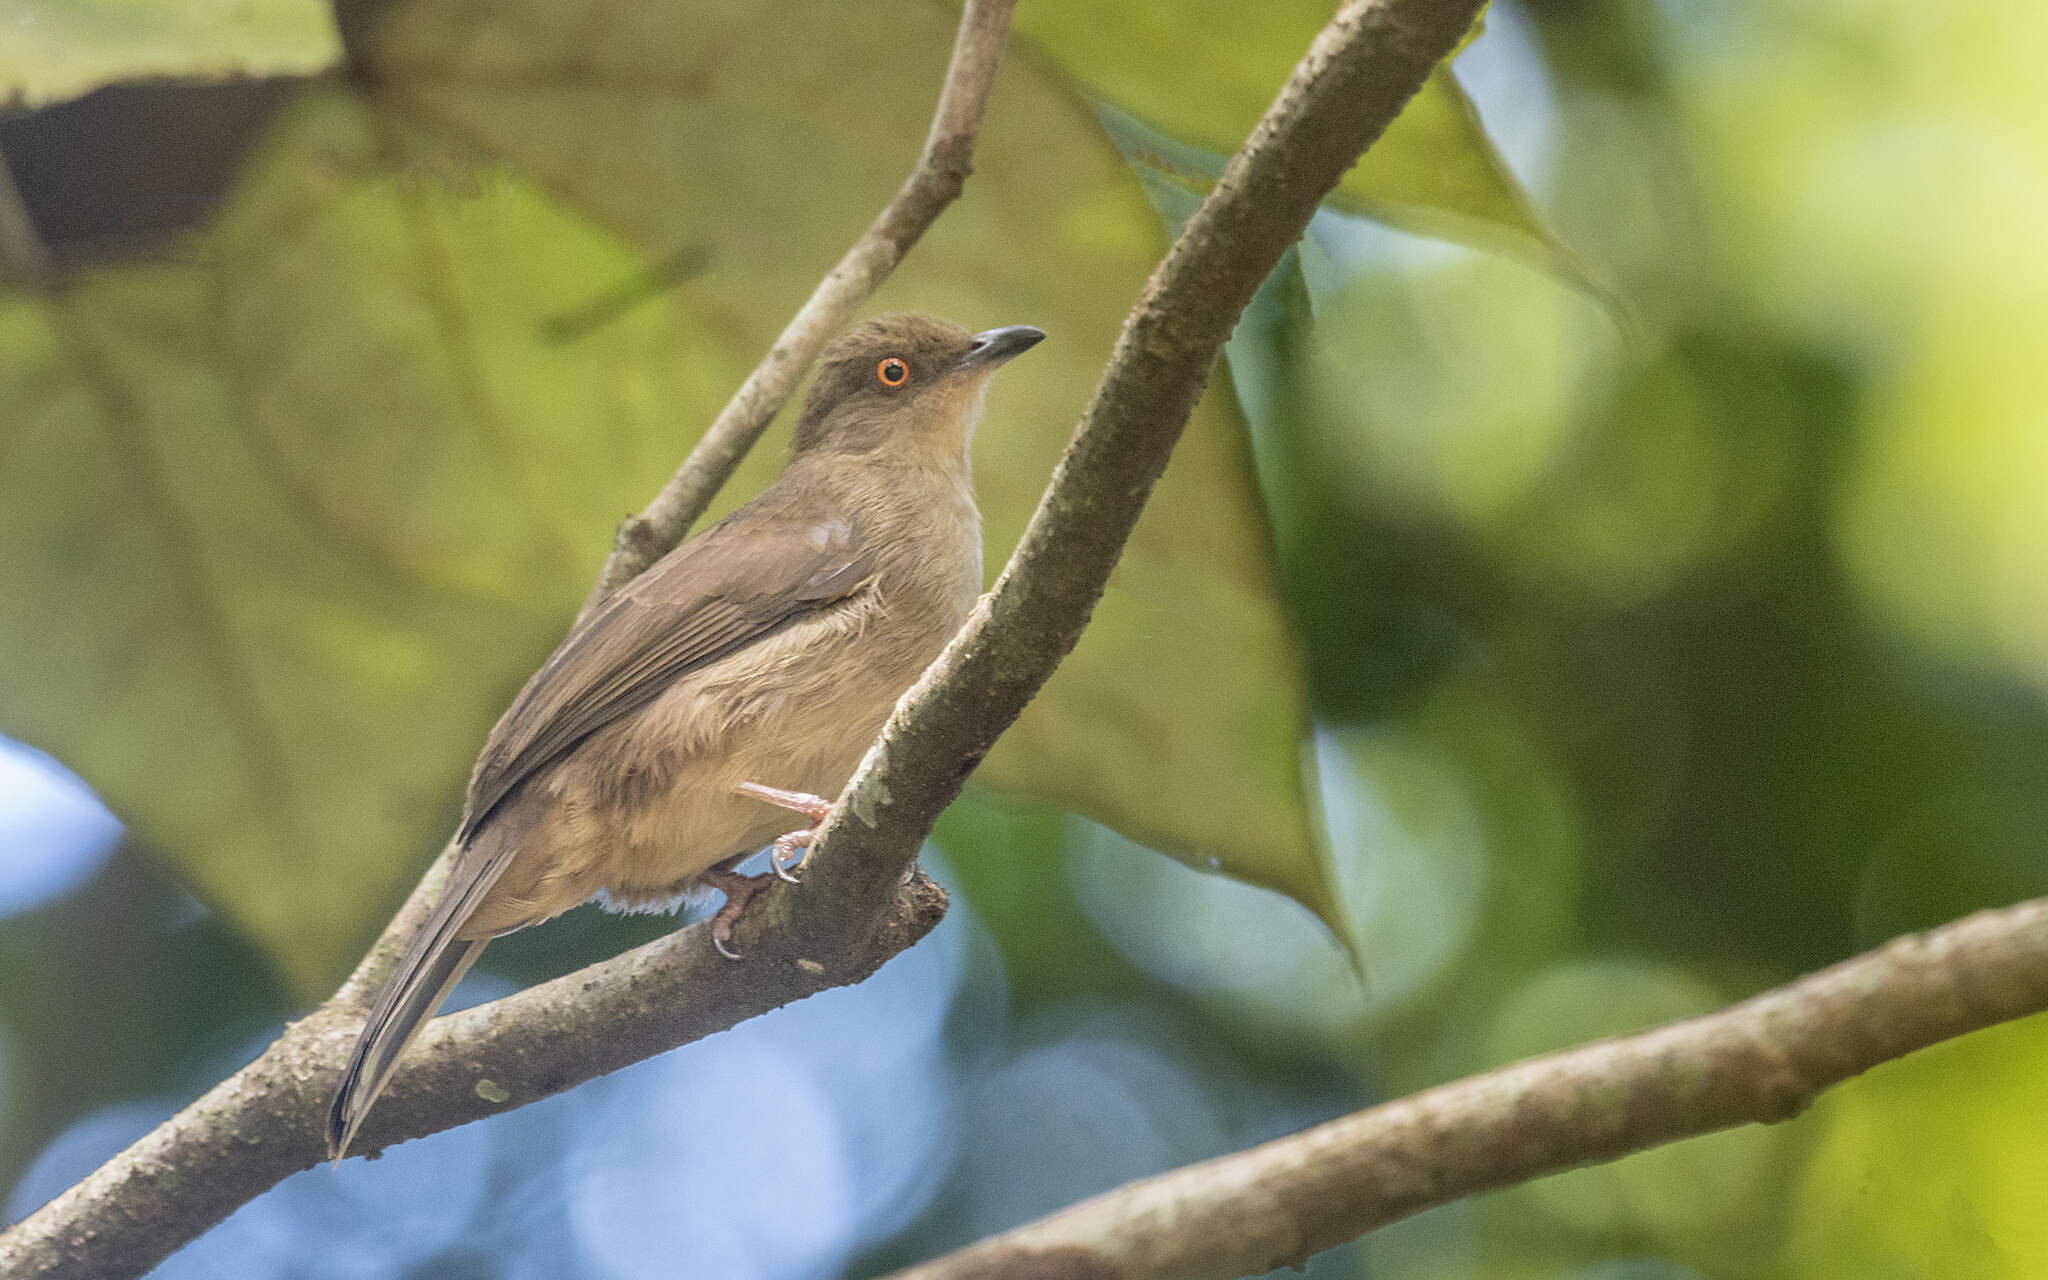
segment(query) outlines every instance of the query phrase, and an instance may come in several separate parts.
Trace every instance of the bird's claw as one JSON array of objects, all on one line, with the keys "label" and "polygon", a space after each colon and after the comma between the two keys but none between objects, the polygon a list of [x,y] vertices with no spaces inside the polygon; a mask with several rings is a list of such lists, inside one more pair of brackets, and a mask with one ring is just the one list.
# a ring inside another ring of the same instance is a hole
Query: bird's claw
[{"label": "bird's claw", "polygon": [[727,869],[714,869],[700,874],[701,881],[726,894],[726,900],[712,918],[712,938],[714,949],[727,960],[738,960],[743,957],[730,944],[732,929],[754,896],[767,886],[770,877],[763,875],[744,875]]},{"label": "bird's claw", "polygon": [[770,864],[776,876],[789,883],[799,883],[799,877],[792,872],[801,869],[808,851],[808,847],[815,832],[815,827],[789,832],[779,837],[773,842],[770,852]]},{"label": "bird's claw", "polygon": [[[812,819],[812,826],[778,836],[771,846],[770,859],[773,876],[789,883],[799,882],[793,871],[800,869],[816,827],[833,808],[831,801],[809,793],[786,790],[743,781],[736,789],[743,794],[802,814]],[[717,869],[703,873],[700,878],[712,887],[724,891],[727,900],[713,917],[712,940],[717,953],[731,961],[742,957],[730,944],[732,928],[749,901],[769,882],[769,875],[746,876],[730,870]]]},{"label": "bird's claw", "polygon": [[786,790],[751,782],[741,782],[737,789],[743,794],[801,814],[811,819],[812,826],[787,833],[776,838],[771,848],[770,861],[774,875],[787,882],[798,883],[798,877],[792,873],[801,867],[816,827],[832,810],[834,802],[810,793]]}]

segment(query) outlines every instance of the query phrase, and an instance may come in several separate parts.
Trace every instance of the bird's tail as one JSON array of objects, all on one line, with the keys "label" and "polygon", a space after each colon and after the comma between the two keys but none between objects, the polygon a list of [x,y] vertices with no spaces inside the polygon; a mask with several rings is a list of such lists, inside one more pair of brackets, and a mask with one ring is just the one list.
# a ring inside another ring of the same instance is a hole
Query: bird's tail
[{"label": "bird's tail", "polygon": [[412,941],[378,999],[354,1047],[332,1100],[326,1132],[330,1159],[338,1163],[393,1072],[397,1060],[487,945],[487,940],[460,940],[431,920]]}]

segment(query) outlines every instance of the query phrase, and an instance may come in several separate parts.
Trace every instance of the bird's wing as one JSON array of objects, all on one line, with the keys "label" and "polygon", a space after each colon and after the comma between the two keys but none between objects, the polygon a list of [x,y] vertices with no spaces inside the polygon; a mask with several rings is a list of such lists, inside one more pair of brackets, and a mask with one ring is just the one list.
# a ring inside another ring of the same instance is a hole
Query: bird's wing
[{"label": "bird's wing", "polygon": [[477,833],[510,792],[592,732],[652,701],[675,680],[859,589],[873,568],[854,521],[842,515],[794,519],[759,500],[680,547],[614,595],[564,640],[494,728],[478,763],[454,861],[443,894],[407,947],[360,1034],[335,1092],[328,1119],[329,1156],[339,1161],[392,1072],[401,1053],[485,944],[457,937],[459,930],[500,877],[521,843],[517,831]]},{"label": "bird's wing", "polygon": [[841,514],[798,519],[745,509],[679,547],[613,596],[568,636],[522,691],[490,734],[470,785],[469,805],[457,840],[464,845],[510,791],[598,729],[649,703],[678,678],[772,633],[789,622],[852,594],[868,577],[873,567],[855,522]]}]

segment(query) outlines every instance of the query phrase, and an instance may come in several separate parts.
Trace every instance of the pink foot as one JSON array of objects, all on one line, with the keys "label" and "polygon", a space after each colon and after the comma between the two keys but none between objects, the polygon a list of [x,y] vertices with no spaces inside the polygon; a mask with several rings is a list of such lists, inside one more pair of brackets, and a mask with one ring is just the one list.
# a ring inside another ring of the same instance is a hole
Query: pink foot
[{"label": "pink foot", "polygon": [[768,885],[769,877],[765,875],[745,875],[722,868],[714,868],[700,873],[699,880],[726,894],[726,900],[713,917],[713,947],[728,960],[739,960],[742,956],[729,945],[732,928],[751,900]]},{"label": "pink foot", "polygon": [[813,794],[770,787],[752,782],[742,782],[737,789],[743,794],[797,812],[811,819],[811,826],[786,833],[776,838],[771,848],[771,865],[776,876],[794,884],[798,878],[791,872],[802,865],[801,851],[806,851],[818,825],[831,811],[833,802]]}]

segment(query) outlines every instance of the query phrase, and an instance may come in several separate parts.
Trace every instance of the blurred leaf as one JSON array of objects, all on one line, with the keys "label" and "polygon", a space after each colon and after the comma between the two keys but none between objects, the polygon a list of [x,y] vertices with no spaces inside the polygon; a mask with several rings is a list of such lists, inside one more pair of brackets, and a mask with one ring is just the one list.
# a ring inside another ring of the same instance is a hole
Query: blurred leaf
[{"label": "blurred leaf", "polygon": [[1814,1118],[1827,1129],[1806,1167],[1792,1204],[1794,1222],[1783,1274],[1825,1280],[1871,1276],[1973,1277],[1977,1280],[2019,1280],[2048,1273],[2048,1225],[2040,1210],[2041,1187],[2048,1184],[2048,1145],[2042,1141],[2038,1102],[2048,1084],[2048,1020],[2038,1016],[1971,1035],[1880,1066],[1822,1097]]},{"label": "blurred leaf", "polygon": [[1119,998],[1129,995],[1138,982],[1091,923],[1075,898],[1073,879],[1067,872],[1066,846],[1072,819],[1053,810],[971,790],[945,812],[933,835],[944,856],[943,882],[962,897],[977,921],[988,929],[1002,958],[1004,986],[1011,999],[1023,1006],[1071,998],[1078,993]]},{"label": "blurred leaf", "polygon": [[[1165,0],[1105,6],[1074,0],[1046,0],[1019,7],[1016,24],[1097,97],[1121,113],[1190,145],[1184,151],[1132,157],[1204,192],[1221,168],[1184,162],[1199,155],[1226,157],[1244,140],[1329,15],[1330,5],[1314,0],[1262,6],[1254,13],[1222,0]],[[1490,140],[1448,62],[1436,69],[1383,137],[1345,178],[1332,198],[1335,204],[1404,230],[1504,252],[1601,293],[1580,261],[1544,222]]]},{"label": "blurred leaf", "polygon": [[[19,357],[0,391],[11,461],[0,482],[0,543],[21,550],[23,588],[0,596],[0,643],[25,678],[0,690],[0,724],[72,762],[143,835],[312,987],[339,967],[448,829],[468,765],[489,721],[559,635],[619,516],[645,499],[914,156],[952,32],[937,10],[735,5],[683,19],[673,6],[419,5],[395,8],[377,45],[374,101],[321,89],[300,102],[216,224],[169,265],[96,270],[55,298],[0,300],[0,336]],[[982,767],[989,784],[1043,797],[1338,916],[1310,823],[1299,756],[1305,718],[1298,659],[1279,610],[1241,423],[1224,395],[1201,406],[1090,629],[1047,691]],[[993,571],[1016,540],[1162,242],[1144,200],[1084,109],[1020,61],[1008,68],[969,190],[879,301],[984,323],[1039,322],[1055,339],[1004,374],[975,453]],[[563,321],[678,259],[703,262],[701,274],[562,343]],[[781,463],[775,442],[756,450],[726,504],[753,492]],[[564,202],[624,236],[624,243],[562,212]]]},{"label": "blurred leaf", "polygon": [[[405,109],[543,175],[601,218],[657,249],[703,235],[743,268],[748,286],[723,314],[749,318],[762,345],[866,215],[887,198],[924,131],[928,85],[935,82],[952,34],[942,15],[910,9],[886,22],[823,4],[803,7],[799,25],[816,39],[790,48],[787,7],[742,7],[718,22],[697,16],[703,52],[694,62],[666,50],[667,10],[626,11],[600,68],[584,52],[582,21],[548,5],[503,12],[474,27],[462,11],[423,5],[404,10],[388,30],[382,61]],[[1055,800],[1162,850],[1219,857],[1225,870],[1295,896],[1344,933],[1307,818],[1299,754],[1305,713],[1296,653],[1280,614],[1242,426],[1226,397],[1209,397],[1198,412],[1085,637],[1042,698],[992,753],[980,776],[995,786]],[[1019,534],[1111,348],[1123,314],[1163,245],[1115,158],[1072,99],[1013,60],[978,154],[974,188],[927,239],[881,300],[998,320],[1038,317],[1056,339],[1005,375],[977,452],[977,486],[988,521],[990,577]],[[528,60],[499,52],[487,78],[447,82],[432,69],[477,50],[540,50]],[[676,85],[710,84],[713,97],[620,95],[590,81]],[[780,458],[758,449],[728,504],[771,475]]]},{"label": "blurred leaf", "polygon": [[132,259],[162,252],[168,239],[211,218],[264,133],[306,82],[302,76],[276,76],[218,82],[159,80],[108,85],[77,99],[12,117],[0,113],[0,150],[37,238],[56,268]]},{"label": "blurred leaf", "polygon": [[[483,728],[561,629],[561,611],[603,541],[598,527],[565,532],[561,513],[580,500],[592,513],[623,510],[635,467],[622,443],[672,420],[692,362],[677,358],[649,377],[650,355],[688,351],[670,324],[621,325],[569,354],[546,351],[534,337],[541,311],[633,259],[509,184],[487,203],[369,185],[376,158],[366,116],[344,98],[306,102],[284,145],[309,163],[266,168],[232,224],[204,242],[209,265],[102,270],[47,303],[16,297],[0,307],[0,336],[25,372],[47,369],[65,381],[23,412],[0,383],[11,427],[0,540],[15,552],[0,630],[15,675],[0,691],[7,727],[72,759],[143,839],[310,985],[335,968],[446,829]],[[580,395],[581,412],[550,417]]]},{"label": "blurred leaf", "polygon": [[0,98],[43,102],[75,95],[119,78],[175,75],[219,77],[313,71],[334,63],[341,50],[326,0],[12,0],[5,12],[6,36],[0,43]]},{"label": "blurred leaf", "polygon": [[1585,296],[1495,258],[1472,257],[1430,271],[1426,288],[1409,288],[1401,277],[1364,273],[1327,300],[1301,356],[1302,428],[1315,434],[1317,454],[1356,499],[1407,512],[1454,515],[1461,523],[1482,526],[1520,504],[1586,434],[1590,407],[1609,391],[1622,356],[1610,317]]}]

